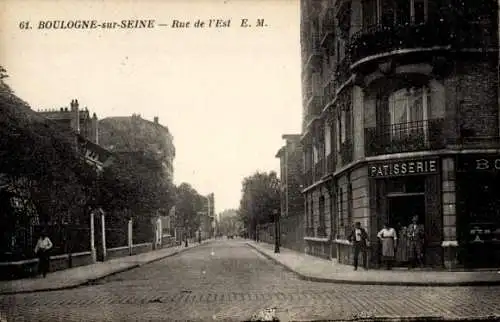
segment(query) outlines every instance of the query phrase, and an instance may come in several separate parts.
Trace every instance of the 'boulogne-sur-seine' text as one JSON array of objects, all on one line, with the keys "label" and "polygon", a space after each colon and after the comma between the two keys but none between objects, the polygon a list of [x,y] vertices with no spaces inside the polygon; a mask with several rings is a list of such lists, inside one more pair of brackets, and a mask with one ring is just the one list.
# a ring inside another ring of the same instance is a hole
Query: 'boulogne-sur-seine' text
[{"label": "'boulogne-sur-seine' text", "polygon": [[[152,29],[158,27],[169,27],[173,29],[196,28],[228,28],[233,26],[237,26],[242,28],[255,27],[267,27],[267,24],[260,18],[254,21],[244,18],[233,24],[232,19],[224,18],[211,18],[203,20],[202,19],[188,20],[173,19],[168,23],[161,23],[153,19],[138,19],[114,21],[82,20],[40,20],[35,24],[35,28],[46,30],[55,30],[74,29],[78,30],[95,29]],[[29,30],[34,28],[31,21],[20,21],[19,28],[23,30]]]}]

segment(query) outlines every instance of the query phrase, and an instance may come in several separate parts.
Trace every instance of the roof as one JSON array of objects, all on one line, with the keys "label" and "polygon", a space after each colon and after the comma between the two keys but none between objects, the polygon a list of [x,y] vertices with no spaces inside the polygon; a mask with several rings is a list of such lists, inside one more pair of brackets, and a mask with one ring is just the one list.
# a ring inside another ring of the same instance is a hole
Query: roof
[{"label": "roof", "polygon": [[109,120],[119,121],[123,122],[127,122],[131,123],[133,121],[139,121],[143,123],[152,125],[156,127],[164,130],[169,134],[171,135],[169,130],[167,126],[145,119],[142,118],[138,115],[135,115],[131,116],[119,116],[109,117],[101,119],[101,122],[105,122]]}]

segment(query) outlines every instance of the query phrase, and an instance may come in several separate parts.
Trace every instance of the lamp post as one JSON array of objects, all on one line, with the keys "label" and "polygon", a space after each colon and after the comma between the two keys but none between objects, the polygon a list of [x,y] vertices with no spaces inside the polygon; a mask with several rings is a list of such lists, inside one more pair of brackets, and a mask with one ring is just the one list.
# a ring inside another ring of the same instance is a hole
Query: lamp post
[{"label": "lamp post", "polygon": [[274,216],[275,228],[275,247],[274,252],[276,253],[280,253],[279,236],[279,211],[276,209],[274,209],[273,212]]}]

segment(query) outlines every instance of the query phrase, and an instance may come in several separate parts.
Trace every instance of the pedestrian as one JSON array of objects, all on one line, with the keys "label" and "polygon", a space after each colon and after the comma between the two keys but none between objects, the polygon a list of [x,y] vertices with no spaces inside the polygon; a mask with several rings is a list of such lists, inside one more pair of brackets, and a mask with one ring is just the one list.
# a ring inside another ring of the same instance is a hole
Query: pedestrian
[{"label": "pedestrian", "polygon": [[361,227],[361,222],[356,222],[354,228],[349,236],[349,241],[353,244],[354,250],[354,270],[357,270],[358,266],[359,256],[361,252],[363,261],[363,268],[366,269],[368,268],[367,257],[367,247],[368,235],[365,229]]},{"label": "pedestrian", "polygon": [[402,226],[399,230],[400,231],[396,231],[398,238],[396,253],[396,261],[401,264],[405,264],[406,265],[409,259],[409,250],[408,237],[407,228],[406,226]]},{"label": "pedestrian", "polygon": [[395,251],[397,244],[397,236],[396,232],[394,228],[390,227],[389,223],[385,222],[383,226],[382,230],[380,230],[377,236],[380,240],[382,244],[382,253],[383,261],[385,264],[387,270],[393,269],[392,268],[395,255]]},{"label": "pedestrian", "polygon": [[53,245],[51,241],[44,230],[42,232],[37,242],[35,249],[35,253],[38,257],[39,261],[38,273],[43,275],[44,278],[49,270],[50,256],[50,249],[52,249]]},{"label": "pedestrian", "polygon": [[416,214],[412,219],[412,223],[408,226],[407,230],[407,234],[409,243],[409,258],[410,262],[409,268],[414,268],[417,264],[421,267],[423,267],[423,257],[424,235],[424,226],[419,224],[418,223],[418,217]]}]

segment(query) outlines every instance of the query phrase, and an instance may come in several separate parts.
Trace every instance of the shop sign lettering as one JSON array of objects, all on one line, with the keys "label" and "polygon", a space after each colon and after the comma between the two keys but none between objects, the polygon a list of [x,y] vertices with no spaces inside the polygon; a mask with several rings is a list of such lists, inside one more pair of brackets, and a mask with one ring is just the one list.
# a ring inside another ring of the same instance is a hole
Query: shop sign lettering
[{"label": "shop sign lettering", "polygon": [[484,155],[476,155],[474,156],[459,156],[458,158],[457,171],[461,172],[472,171],[484,172],[487,171],[500,171],[500,156],[496,155],[492,156]]},{"label": "shop sign lettering", "polygon": [[485,159],[477,159],[475,160],[476,170],[500,170],[500,159],[489,160]]},{"label": "shop sign lettering", "polygon": [[413,160],[409,161],[400,161],[384,163],[373,164],[369,166],[369,177],[381,177],[400,176],[422,174],[432,174],[438,172],[438,164],[437,160]]}]

